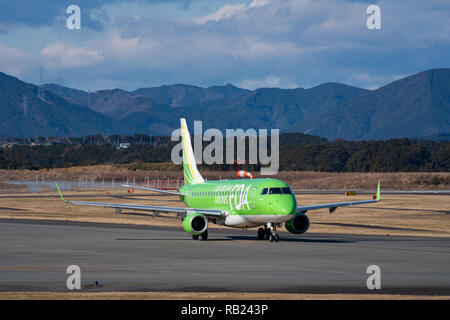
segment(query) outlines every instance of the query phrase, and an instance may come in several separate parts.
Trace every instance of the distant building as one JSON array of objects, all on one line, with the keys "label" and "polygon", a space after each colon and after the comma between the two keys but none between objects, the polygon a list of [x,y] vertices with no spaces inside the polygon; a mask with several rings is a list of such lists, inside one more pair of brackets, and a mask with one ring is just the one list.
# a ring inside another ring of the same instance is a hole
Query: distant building
[{"label": "distant building", "polygon": [[118,148],[117,146],[117,149],[126,149],[130,147],[132,145],[129,143],[120,143]]},{"label": "distant building", "polygon": [[15,144],[16,143],[6,143],[2,145],[2,148],[5,149],[12,149]]}]

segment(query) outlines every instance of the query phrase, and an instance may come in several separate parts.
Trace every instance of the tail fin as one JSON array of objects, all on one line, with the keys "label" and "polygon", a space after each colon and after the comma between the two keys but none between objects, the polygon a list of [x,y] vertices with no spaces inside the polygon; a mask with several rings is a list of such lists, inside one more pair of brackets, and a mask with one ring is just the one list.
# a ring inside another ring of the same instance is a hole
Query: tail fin
[{"label": "tail fin", "polygon": [[203,183],[204,181],[203,177],[200,174],[197,169],[196,163],[193,152],[192,147],[190,136],[185,119],[183,118],[180,120],[181,124],[182,148],[183,154],[183,163],[184,177],[185,185],[196,184]]},{"label": "tail fin", "polygon": [[380,185],[380,181],[378,181],[377,191],[376,196],[376,200],[379,201],[381,197]]}]

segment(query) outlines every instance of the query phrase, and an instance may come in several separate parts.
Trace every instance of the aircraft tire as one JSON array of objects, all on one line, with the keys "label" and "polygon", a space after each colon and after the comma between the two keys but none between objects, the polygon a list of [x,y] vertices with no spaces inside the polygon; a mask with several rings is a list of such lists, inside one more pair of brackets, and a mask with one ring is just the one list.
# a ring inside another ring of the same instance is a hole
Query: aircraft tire
[{"label": "aircraft tire", "polygon": [[198,240],[199,239],[199,235],[192,235],[192,239],[194,240]]},{"label": "aircraft tire", "polygon": [[203,240],[207,240],[208,238],[208,230],[205,230],[201,235],[201,239]]},{"label": "aircraft tire", "polygon": [[265,230],[263,228],[259,228],[258,231],[258,240],[264,240],[265,236]]}]

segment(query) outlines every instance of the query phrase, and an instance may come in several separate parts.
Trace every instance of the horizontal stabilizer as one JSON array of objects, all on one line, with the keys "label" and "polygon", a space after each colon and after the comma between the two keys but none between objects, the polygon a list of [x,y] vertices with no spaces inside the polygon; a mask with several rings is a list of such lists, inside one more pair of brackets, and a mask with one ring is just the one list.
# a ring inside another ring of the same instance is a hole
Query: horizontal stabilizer
[{"label": "horizontal stabilizer", "polygon": [[155,188],[144,187],[140,187],[131,185],[127,185],[125,184],[120,186],[130,188],[136,189],[150,191],[164,193],[174,195],[179,195],[183,196],[185,194],[176,191],[159,189]]}]

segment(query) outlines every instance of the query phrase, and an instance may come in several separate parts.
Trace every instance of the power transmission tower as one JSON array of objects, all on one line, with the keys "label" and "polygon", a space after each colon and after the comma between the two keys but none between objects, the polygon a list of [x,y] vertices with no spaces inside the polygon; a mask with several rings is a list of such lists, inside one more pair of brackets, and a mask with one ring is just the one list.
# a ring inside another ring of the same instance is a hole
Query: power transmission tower
[{"label": "power transmission tower", "polygon": [[28,100],[26,95],[23,95],[23,115],[25,119],[28,119]]},{"label": "power transmission tower", "polygon": [[57,79],[57,83],[59,86],[59,93],[62,98],[63,94],[64,80],[62,77],[58,77]]},{"label": "power transmission tower", "polygon": [[40,78],[38,90],[38,97],[44,100],[43,78],[44,80],[44,67],[40,66],[39,69],[39,76]]}]

